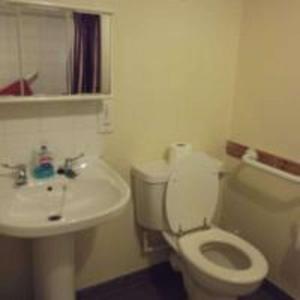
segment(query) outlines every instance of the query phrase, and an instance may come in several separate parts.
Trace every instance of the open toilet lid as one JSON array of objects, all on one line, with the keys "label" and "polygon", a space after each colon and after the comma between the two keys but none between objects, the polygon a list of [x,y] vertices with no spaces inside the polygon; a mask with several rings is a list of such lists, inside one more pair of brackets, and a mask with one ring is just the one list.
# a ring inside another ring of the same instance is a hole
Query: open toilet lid
[{"label": "open toilet lid", "polygon": [[218,173],[222,164],[204,153],[193,153],[180,161],[173,171],[168,182],[166,194],[166,215],[170,228],[173,233],[178,233],[182,230],[184,232],[202,226],[205,218],[210,222],[214,214],[218,199],[218,192],[219,186]]}]

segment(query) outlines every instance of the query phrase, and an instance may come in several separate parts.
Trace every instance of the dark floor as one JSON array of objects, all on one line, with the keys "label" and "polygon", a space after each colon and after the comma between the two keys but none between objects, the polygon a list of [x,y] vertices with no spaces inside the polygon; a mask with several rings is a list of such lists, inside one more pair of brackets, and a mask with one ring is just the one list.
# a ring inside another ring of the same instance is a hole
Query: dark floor
[{"label": "dark floor", "polygon": [[[90,288],[79,292],[77,298],[79,300],[185,300],[187,299],[182,282],[181,277],[178,273],[173,272],[168,264],[165,263],[147,270],[139,272],[109,282],[96,287]],[[241,300],[292,300],[292,298],[286,295],[269,283],[265,283],[257,292],[246,297],[242,297]]]}]

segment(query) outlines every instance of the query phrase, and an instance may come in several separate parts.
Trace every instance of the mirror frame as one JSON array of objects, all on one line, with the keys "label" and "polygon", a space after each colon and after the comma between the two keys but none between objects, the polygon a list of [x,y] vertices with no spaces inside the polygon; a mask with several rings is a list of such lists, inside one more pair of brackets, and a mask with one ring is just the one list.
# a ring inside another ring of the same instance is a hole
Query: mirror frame
[{"label": "mirror frame", "polygon": [[79,94],[73,95],[54,95],[20,96],[0,96],[0,103],[23,103],[56,102],[66,102],[95,101],[113,98],[113,43],[112,32],[114,12],[112,10],[88,8],[88,7],[81,5],[76,5],[62,4],[48,1],[30,0],[0,0],[1,4],[13,6],[18,7],[21,9],[27,6],[37,7],[38,8],[48,10],[61,10],[73,12],[86,13],[108,16],[110,19],[109,26],[106,26],[105,34],[107,38],[109,45],[109,50],[107,55],[109,56],[106,71],[108,73],[108,77],[109,83],[107,83],[110,87],[110,93]]}]

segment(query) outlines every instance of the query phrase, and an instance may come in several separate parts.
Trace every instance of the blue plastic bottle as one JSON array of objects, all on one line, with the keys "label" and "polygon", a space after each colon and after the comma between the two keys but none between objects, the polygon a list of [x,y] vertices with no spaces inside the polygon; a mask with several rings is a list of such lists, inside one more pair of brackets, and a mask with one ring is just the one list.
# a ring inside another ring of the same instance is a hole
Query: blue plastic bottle
[{"label": "blue plastic bottle", "polygon": [[55,175],[53,163],[53,158],[51,154],[46,145],[42,145],[38,154],[36,165],[33,170],[33,176],[38,179],[42,179],[51,177]]}]

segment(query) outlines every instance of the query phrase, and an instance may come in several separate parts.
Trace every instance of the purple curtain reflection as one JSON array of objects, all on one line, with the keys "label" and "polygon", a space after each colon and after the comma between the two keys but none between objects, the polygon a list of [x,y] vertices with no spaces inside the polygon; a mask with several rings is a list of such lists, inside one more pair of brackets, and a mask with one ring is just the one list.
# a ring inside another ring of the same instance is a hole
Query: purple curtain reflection
[{"label": "purple curtain reflection", "polygon": [[74,13],[73,17],[74,21],[74,42],[73,59],[72,82],[72,94],[85,93],[100,93],[101,89],[101,26],[100,16],[96,15],[79,13]]}]

